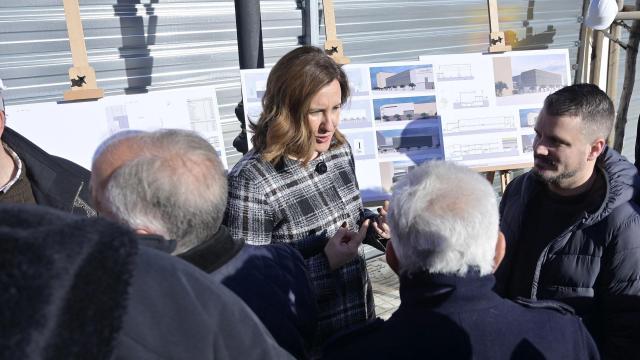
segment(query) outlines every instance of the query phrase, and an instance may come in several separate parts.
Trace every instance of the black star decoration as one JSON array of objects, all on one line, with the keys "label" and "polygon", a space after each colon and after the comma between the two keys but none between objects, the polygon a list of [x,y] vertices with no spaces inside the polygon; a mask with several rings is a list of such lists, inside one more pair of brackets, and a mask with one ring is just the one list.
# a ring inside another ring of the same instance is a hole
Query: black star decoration
[{"label": "black star decoration", "polygon": [[332,47],[330,48],[332,49],[326,49],[326,52],[330,55],[335,54],[333,53],[338,53],[338,47],[334,46]]},{"label": "black star decoration", "polygon": [[71,81],[71,87],[82,87],[84,83],[85,85],[86,83],[86,79],[85,81],[86,76],[79,76],[79,75],[75,78],[77,79],[70,79]]}]

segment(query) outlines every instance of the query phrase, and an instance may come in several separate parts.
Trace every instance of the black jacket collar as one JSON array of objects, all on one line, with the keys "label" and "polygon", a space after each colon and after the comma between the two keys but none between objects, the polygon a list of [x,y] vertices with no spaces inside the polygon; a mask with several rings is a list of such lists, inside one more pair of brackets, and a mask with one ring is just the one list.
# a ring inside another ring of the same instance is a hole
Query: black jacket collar
[{"label": "black jacket collar", "polygon": [[469,273],[463,277],[454,275],[430,274],[425,272],[409,275],[402,275],[400,279],[400,288],[401,306],[415,307],[416,306],[427,307],[444,311],[450,310],[459,311],[464,308],[475,309],[493,306],[502,299],[492,291],[495,281],[494,275],[481,276],[474,272]]},{"label": "black jacket collar", "polygon": [[174,252],[178,243],[174,240],[168,240],[161,236],[157,235],[146,235],[136,234],[139,245],[158,250],[170,254]]},{"label": "black jacket collar", "polygon": [[218,231],[210,238],[187,251],[178,255],[181,258],[189,262],[204,271],[210,273],[218,269],[232,259],[241,250],[244,245],[244,240],[235,240],[229,233],[225,226],[221,225]]}]

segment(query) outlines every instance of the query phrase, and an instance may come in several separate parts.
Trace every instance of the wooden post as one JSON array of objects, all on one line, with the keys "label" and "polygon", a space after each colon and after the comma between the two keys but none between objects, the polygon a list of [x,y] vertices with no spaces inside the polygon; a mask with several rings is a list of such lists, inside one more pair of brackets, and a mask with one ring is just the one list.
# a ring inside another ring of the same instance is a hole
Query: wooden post
[{"label": "wooden post", "polygon": [[346,64],[350,63],[350,59],[344,55],[344,50],[342,42],[337,37],[334,8],[332,0],[323,0],[323,11],[325,27],[325,37],[326,37],[324,46],[325,52],[333,58],[336,63],[341,64]]},{"label": "wooden post", "polygon": [[[637,53],[638,55],[638,47],[640,43],[640,20],[633,20],[628,41],[626,53],[625,72],[622,91],[620,97],[616,118],[614,130],[614,149],[620,152],[622,149],[624,138],[630,99],[632,94],[635,80]],[[634,1],[637,9],[640,5],[640,0]],[[636,148],[639,142],[636,139]],[[639,161],[636,157],[636,163]]]},{"label": "wooden post", "polygon": [[[487,0],[490,33],[489,40],[489,45],[488,52],[491,53],[511,51],[512,47],[506,44],[505,33],[499,30],[499,18],[497,0]],[[495,171],[500,171],[501,187],[502,193],[511,179],[509,170],[502,170],[492,169],[487,171],[485,175],[487,179],[492,183],[495,176]]]},{"label": "wooden post", "polygon": [[483,172],[484,175],[487,180],[490,184],[493,184],[495,177],[495,171],[491,171],[487,172]]},{"label": "wooden post", "polygon": [[[608,64],[607,73],[607,83],[606,92],[612,101],[615,101],[617,94],[617,88],[619,65],[619,60],[620,46],[612,41],[610,41],[609,44]],[[621,26],[614,24],[610,27],[610,31],[613,38],[618,39],[621,37]],[[614,132],[612,130],[607,141],[607,143],[612,146],[615,141]],[[618,8],[621,11],[624,0],[617,0]]]},{"label": "wooden post", "polygon": [[501,191],[503,194],[507,186],[512,179],[512,175],[511,170],[504,170],[506,171],[501,171]]},{"label": "wooden post", "polygon": [[64,7],[73,65],[69,70],[69,77],[71,84],[71,89],[64,93],[64,100],[70,101],[74,100],[95,99],[100,98],[104,96],[104,90],[97,88],[95,70],[89,65],[79,7],[78,0],[63,0]]},{"label": "wooden post", "polygon": [[[583,20],[580,25],[579,48],[577,56],[577,69],[576,69],[573,83],[575,84],[588,82],[588,77],[586,69],[590,69],[590,54],[591,48],[589,44],[591,37],[591,29],[586,26]],[[586,18],[589,5],[589,0],[583,0],[582,19]]]},{"label": "wooden post", "polygon": [[515,164],[503,166],[492,166],[470,167],[474,170],[481,173],[484,173],[485,178],[491,183],[493,183],[495,176],[495,171],[499,172],[500,176],[501,190],[503,193],[512,178],[512,170],[532,168],[533,163],[518,163],[520,164]]},{"label": "wooden post", "polygon": [[604,55],[602,49],[603,48],[604,36],[601,31],[593,31],[593,41],[591,57],[592,62],[591,63],[590,75],[589,76],[590,80],[589,82],[598,86],[601,86],[601,81],[600,81],[602,65],[602,60]]},{"label": "wooden post", "polygon": [[593,48],[592,44],[594,36],[594,30],[590,28],[586,27],[585,32],[586,36],[584,42],[584,56],[582,70],[582,81],[579,83],[591,83],[591,69],[593,61],[592,56]]},{"label": "wooden post", "polygon": [[488,52],[492,53],[495,52],[500,52],[511,51],[511,46],[506,45],[505,37],[504,32],[499,31],[499,20],[498,11],[497,0],[487,0],[488,6],[490,30],[490,35]]}]

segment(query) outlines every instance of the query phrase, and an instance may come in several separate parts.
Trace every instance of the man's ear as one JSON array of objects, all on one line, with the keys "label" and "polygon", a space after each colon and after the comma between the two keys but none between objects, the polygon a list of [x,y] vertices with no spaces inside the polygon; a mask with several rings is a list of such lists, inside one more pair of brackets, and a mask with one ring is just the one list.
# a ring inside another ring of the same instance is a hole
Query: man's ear
[{"label": "man's ear", "polygon": [[0,136],[1,136],[4,130],[6,121],[6,115],[4,111],[0,111]]},{"label": "man's ear", "polygon": [[398,275],[399,275],[399,263],[394,250],[393,247],[392,242],[393,241],[389,240],[386,245],[385,256],[386,257],[386,261],[390,268]]},{"label": "man's ear", "polygon": [[494,263],[493,272],[495,272],[502,261],[505,255],[506,249],[506,243],[504,234],[500,231],[499,230],[498,236],[494,258]]},{"label": "man's ear", "polygon": [[587,159],[589,161],[595,161],[602,152],[604,149],[606,145],[606,141],[602,138],[598,138],[592,142],[590,147],[589,152]]},{"label": "man's ear", "polygon": [[141,235],[152,235],[153,233],[148,230],[149,229],[143,228],[139,228],[134,230],[135,233]]}]

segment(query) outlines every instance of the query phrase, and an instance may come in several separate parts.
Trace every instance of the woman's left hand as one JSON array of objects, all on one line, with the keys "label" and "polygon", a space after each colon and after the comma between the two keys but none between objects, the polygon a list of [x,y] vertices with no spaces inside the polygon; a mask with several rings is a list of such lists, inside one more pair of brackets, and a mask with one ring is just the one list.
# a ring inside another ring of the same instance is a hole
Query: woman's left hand
[{"label": "woman's left hand", "polygon": [[385,201],[383,207],[379,207],[377,210],[379,214],[377,221],[372,222],[372,226],[373,226],[377,234],[382,238],[387,239],[387,240],[391,238],[390,229],[386,219],[389,205],[389,201]]}]

